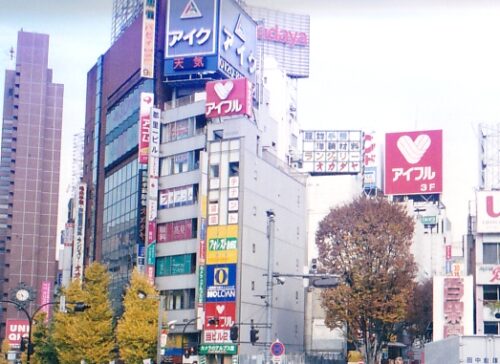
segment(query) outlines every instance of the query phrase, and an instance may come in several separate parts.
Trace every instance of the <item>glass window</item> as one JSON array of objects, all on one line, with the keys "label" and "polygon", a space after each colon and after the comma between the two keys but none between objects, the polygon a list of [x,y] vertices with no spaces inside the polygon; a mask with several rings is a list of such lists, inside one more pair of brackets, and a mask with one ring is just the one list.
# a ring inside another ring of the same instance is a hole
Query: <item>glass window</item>
[{"label": "glass window", "polygon": [[179,275],[186,274],[190,274],[194,273],[196,266],[196,254],[186,254],[182,255],[179,255],[163,257],[156,258],[156,277],[162,276]]},{"label": "glass window", "polygon": [[195,306],[195,289],[184,289],[180,290],[172,290],[166,292],[166,302],[167,310],[193,309]]},{"label": "glass window", "polygon": [[483,300],[496,301],[498,301],[500,296],[499,295],[499,290],[500,286],[496,285],[487,285],[483,286]]},{"label": "glass window", "polygon": [[484,243],[483,246],[483,263],[486,264],[500,264],[499,253],[499,249],[500,243]]},{"label": "glass window", "polygon": [[498,335],[499,332],[498,327],[498,322],[486,322],[485,320],[484,325],[484,334],[487,335],[489,334]]}]

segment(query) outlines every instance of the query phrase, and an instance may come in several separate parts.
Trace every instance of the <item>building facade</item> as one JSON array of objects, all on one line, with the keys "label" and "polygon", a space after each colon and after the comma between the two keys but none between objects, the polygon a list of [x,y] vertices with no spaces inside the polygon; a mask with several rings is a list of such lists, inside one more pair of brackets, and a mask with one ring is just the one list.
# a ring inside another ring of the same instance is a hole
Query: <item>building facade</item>
[{"label": "building facade", "polygon": [[[3,116],[2,149],[0,171],[1,176],[0,209],[0,241],[1,279],[0,288],[3,299],[15,299],[11,292],[20,284],[25,285],[32,294],[30,298],[39,304],[47,302],[52,299],[54,283],[57,271],[56,259],[57,223],[60,166],[60,152],[63,102],[63,85],[52,82],[52,70],[48,68],[49,35],[19,31],[18,36],[15,70],[6,70]],[[18,318],[19,312],[14,306],[9,306],[2,316],[2,326],[8,318]]]}]

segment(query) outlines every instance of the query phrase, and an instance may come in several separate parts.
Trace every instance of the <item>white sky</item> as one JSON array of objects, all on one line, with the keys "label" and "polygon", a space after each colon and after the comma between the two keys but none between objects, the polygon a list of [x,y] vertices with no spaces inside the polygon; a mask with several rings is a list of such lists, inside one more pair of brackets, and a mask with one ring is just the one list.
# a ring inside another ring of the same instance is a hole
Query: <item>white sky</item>
[{"label": "white sky", "polygon": [[[310,78],[299,82],[299,117],[304,129],[361,129],[380,133],[435,129],[444,129],[444,192],[443,199],[454,227],[454,240],[458,241],[465,232],[468,203],[474,196],[474,189],[478,183],[478,153],[477,138],[478,122],[496,124],[500,122],[500,1],[472,0],[274,0],[246,0],[250,4],[311,15],[311,55]],[[54,81],[65,85],[63,125],[63,158],[61,191],[65,190],[69,182],[72,135],[84,126],[86,73],[110,44],[112,0],[0,0],[0,100],[3,100],[4,69],[14,67],[9,57],[9,48],[16,45],[18,29],[50,34],[49,67],[54,68]],[[67,201],[65,196],[61,205],[65,206]]]}]

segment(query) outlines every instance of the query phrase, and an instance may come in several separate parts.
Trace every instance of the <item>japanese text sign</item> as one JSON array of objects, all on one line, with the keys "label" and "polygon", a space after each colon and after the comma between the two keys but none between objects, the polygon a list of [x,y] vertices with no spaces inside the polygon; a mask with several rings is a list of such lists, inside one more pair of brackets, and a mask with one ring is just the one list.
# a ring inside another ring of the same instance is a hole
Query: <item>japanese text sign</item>
[{"label": "japanese text sign", "polygon": [[248,14],[233,0],[220,0],[219,33],[219,39],[218,43],[219,51],[219,70],[229,78],[235,78],[247,77],[253,82],[255,79],[255,73],[257,66],[257,28],[256,24]]},{"label": "japanese text sign", "polygon": [[425,194],[442,193],[442,130],[434,130],[430,131],[420,131],[400,133],[386,133],[385,174],[385,194],[392,195]]},{"label": "japanese text sign", "polygon": [[231,328],[236,321],[236,306],[235,302],[210,302],[205,304],[205,329],[227,329]]},{"label": "japanese text sign", "polygon": [[139,145],[138,162],[141,164],[148,164],[149,148],[150,133],[151,115],[150,116],[151,109],[154,105],[153,93],[147,93],[143,92],[140,96],[139,129]]},{"label": "japanese text sign", "polygon": [[210,118],[235,115],[251,115],[252,105],[252,87],[249,81],[243,77],[239,79],[227,80],[222,80],[207,82],[206,87],[207,98],[206,103],[206,116]]},{"label": "japanese text sign", "polygon": [[196,55],[211,55],[215,54],[216,28],[217,0],[171,0],[167,2],[167,19],[165,40],[166,58],[183,57],[188,57]]},{"label": "japanese text sign", "polygon": [[464,304],[462,300],[464,293],[464,283],[462,278],[454,277],[448,277],[444,279],[444,331],[444,338],[455,335],[463,335],[464,333],[463,319],[464,311]]},{"label": "japanese text sign", "polygon": [[228,302],[234,302],[236,298],[236,264],[221,264],[219,265],[207,265],[206,302],[219,302],[223,301]]}]

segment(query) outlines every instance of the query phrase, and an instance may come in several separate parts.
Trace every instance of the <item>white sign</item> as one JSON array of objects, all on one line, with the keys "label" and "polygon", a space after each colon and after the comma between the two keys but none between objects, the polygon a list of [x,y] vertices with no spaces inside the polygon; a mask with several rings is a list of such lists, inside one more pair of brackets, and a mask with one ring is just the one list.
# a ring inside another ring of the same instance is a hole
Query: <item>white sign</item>
[{"label": "white sign", "polygon": [[500,232],[500,191],[476,191],[477,225],[477,233],[489,233]]}]

